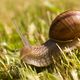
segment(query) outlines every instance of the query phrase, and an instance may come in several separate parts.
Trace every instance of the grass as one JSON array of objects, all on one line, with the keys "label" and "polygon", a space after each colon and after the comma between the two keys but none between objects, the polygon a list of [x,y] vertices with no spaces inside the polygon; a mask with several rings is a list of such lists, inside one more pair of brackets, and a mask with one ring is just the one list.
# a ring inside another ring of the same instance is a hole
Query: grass
[{"label": "grass", "polygon": [[[1,8],[0,13],[0,80],[79,80],[80,78],[80,50],[78,49],[73,50],[68,53],[66,53],[62,51],[61,62],[62,63],[55,62],[55,64],[49,65],[51,66],[45,68],[41,68],[33,67],[24,63],[22,64],[19,55],[20,57],[20,50],[23,46],[23,44],[17,32],[16,31],[15,25],[14,25],[13,21],[14,19],[17,23],[20,30],[29,41],[31,44],[32,45],[38,45],[45,42],[48,38],[49,27],[52,21],[55,17],[55,16],[64,11],[70,9],[79,9],[79,1],[72,0],[68,2],[64,0],[62,0],[62,2],[58,0],[54,1],[53,0],[47,1],[39,0],[31,1],[33,0],[27,1],[19,0],[15,1],[11,0],[1,0],[0,5]],[[39,72],[37,71],[40,70]],[[39,4],[40,3],[42,4]]]}]

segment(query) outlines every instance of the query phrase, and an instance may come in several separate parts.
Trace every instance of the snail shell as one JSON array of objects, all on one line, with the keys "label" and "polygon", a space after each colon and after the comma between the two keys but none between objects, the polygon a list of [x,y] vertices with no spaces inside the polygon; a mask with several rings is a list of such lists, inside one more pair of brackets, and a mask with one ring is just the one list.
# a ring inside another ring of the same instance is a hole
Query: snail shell
[{"label": "snail shell", "polygon": [[52,39],[60,41],[70,41],[76,38],[80,37],[80,11],[67,11],[63,13],[56,17],[54,21],[52,22],[49,33],[49,37]]},{"label": "snail shell", "polygon": [[76,40],[80,37],[80,11],[67,11],[57,16],[52,23],[49,31],[49,37],[50,39],[41,45],[39,46],[35,46],[37,47],[33,46],[29,47],[29,45],[24,46],[22,50],[21,51],[21,57],[22,59],[25,63],[39,67],[42,67],[50,65],[52,62],[53,64],[53,57],[56,61],[58,59],[60,55],[58,54],[60,54],[60,50],[57,45],[58,44],[61,48],[62,50],[66,51],[65,48],[65,47],[69,47],[71,50],[77,47],[80,47],[80,41]]}]

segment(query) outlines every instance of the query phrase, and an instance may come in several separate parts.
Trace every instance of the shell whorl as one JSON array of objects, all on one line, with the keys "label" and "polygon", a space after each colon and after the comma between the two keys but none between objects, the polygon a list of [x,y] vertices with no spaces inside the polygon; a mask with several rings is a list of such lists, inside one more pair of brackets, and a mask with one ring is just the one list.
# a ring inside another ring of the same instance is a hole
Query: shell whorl
[{"label": "shell whorl", "polygon": [[58,41],[69,41],[74,39],[80,37],[80,11],[67,11],[57,16],[52,23],[50,28],[49,35],[50,38]]}]

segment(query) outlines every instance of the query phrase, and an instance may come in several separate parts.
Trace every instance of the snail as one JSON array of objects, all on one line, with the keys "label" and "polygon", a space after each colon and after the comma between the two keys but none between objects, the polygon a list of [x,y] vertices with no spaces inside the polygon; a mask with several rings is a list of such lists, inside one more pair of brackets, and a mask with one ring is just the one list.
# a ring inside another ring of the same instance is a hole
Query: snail
[{"label": "snail", "polygon": [[53,63],[53,58],[56,59],[57,59],[58,56],[59,58],[60,51],[59,47],[64,51],[68,52],[67,51],[65,47],[67,47],[71,50],[72,50],[78,47],[79,49],[80,45],[80,41],[78,39],[80,36],[80,11],[70,10],[71,11],[66,11],[58,15],[52,22],[51,27],[50,25],[49,36],[49,40],[48,40],[44,43],[42,45],[36,46],[31,46],[27,40],[23,38],[21,34],[19,33],[22,38],[24,43],[24,47],[22,49],[20,53],[21,59],[27,64],[33,65],[39,67],[44,67],[48,66]]}]

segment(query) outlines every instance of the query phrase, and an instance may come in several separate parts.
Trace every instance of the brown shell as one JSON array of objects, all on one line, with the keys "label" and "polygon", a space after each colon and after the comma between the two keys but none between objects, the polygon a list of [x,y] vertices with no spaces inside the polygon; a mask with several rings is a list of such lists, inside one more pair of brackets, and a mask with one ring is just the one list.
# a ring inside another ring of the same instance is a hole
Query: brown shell
[{"label": "brown shell", "polygon": [[72,40],[76,38],[80,37],[80,11],[67,11],[57,16],[52,23],[50,28],[49,35],[50,38],[56,40],[61,41],[65,41]]}]

